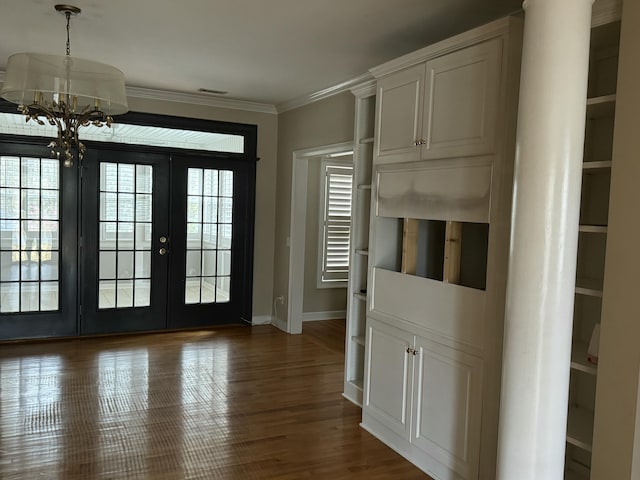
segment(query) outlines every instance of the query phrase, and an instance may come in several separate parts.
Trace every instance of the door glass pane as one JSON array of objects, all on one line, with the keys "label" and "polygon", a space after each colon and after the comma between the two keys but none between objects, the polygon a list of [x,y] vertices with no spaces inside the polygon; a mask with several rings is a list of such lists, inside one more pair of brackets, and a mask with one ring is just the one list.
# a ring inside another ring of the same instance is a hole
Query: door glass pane
[{"label": "door glass pane", "polygon": [[100,162],[100,184],[99,261],[99,309],[145,307],[150,305],[151,291],[150,287],[151,267],[152,203],[153,167],[146,165]]},{"label": "door glass pane", "polygon": [[116,292],[116,284],[115,280],[109,280],[105,281],[99,281],[99,300],[98,298],[99,309],[104,309],[115,308],[116,304],[115,302]]},{"label": "door glass pane", "polygon": [[134,307],[146,307],[150,306],[150,289],[151,283],[149,279],[145,280],[134,280]]},{"label": "door glass pane", "polygon": [[52,311],[59,310],[58,285],[60,263],[59,227],[60,223],[60,172],[58,160],[35,158],[0,156],[0,312],[19,312]]},{"label": "door glass pane", "polygon": [[43,282],[41,285],[41,297],[40,302],[42,311],[54,311],[58,310],[59,286],[58,282]]},{"label": "door glass pane", "polygon": [[230,301],[230,288],[233,211],[233,172],[224,170],[189,168],[187,180],[187,239],[185,256],[186,262],[185,304],[201,303],[221,303]]}]

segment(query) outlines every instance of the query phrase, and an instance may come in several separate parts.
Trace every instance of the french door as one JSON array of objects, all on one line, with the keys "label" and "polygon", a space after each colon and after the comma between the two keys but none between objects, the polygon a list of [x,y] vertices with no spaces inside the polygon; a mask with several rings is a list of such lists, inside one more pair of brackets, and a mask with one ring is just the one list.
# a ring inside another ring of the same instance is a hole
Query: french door
[{"label": "french door", "polygon": [[158,152],[124,151],[108,148],[91,148],[84,159],[82,169],[67,169],[36,147],[1,147],[0,160],[2,179],[0,186],[0,338],[82,335],[187,328],[250,320],[251,314],[253,192],[255,165],[211,154],[201,157]]},{"label": "french door", "polygon": [[43,147],[0,144],[0,339],[75,335],[77,331],[77,234],[78,201],[76,185],[78,172],[74,169],[62,169],[61,162],[49,158],[49,151]]}]

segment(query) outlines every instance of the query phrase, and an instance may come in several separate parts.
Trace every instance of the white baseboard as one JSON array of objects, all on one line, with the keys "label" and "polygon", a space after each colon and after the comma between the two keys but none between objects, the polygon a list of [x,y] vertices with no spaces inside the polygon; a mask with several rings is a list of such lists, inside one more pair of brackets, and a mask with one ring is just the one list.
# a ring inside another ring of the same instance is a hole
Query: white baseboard
[{"label": "white baseboard", "polygon": [[302,316],[303,322],[308,321],[315,321],[337,319],[344,319],[346,316],[346,310],[341,310],[339,311],[334,311],[312,312],[304,312]]},{"label": "white baseboard", "polygon": [[252,319],[252,325],[267,325],[272,323],[272,317],[269,315],[262,315],[258,316],[253,316]]},{"label": "white baseboard", "polygon": [[272,325],[281,330],[284,332],[287,332],[287,323],[285,320],[274,317],[273,316],[271,323]]}]

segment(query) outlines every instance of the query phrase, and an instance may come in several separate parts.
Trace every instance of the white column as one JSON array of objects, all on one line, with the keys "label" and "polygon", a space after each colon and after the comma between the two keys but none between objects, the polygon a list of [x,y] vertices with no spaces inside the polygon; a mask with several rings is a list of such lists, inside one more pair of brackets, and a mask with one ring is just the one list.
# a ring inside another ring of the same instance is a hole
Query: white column
[{"label": "white column", "polygon": [[573,311],[586,102],[592,0],[528,0],[524,3],[525,22],[518,120],[510,257],[507,291],[497,473],[497,480],[563,480]]}]

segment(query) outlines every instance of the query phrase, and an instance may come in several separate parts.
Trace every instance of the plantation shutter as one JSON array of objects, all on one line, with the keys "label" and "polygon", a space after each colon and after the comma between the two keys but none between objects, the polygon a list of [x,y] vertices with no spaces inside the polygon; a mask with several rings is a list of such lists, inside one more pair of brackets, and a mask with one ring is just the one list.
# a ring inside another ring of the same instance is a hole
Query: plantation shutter
[{"label": "plantation shutter", "polygon": [[325,181],[324,234],[322,265],[322,282],[344,282],[348,279],[352,188],[353,170],[352,166],[341,166],[324,164]]}]

